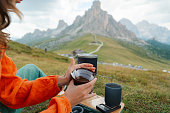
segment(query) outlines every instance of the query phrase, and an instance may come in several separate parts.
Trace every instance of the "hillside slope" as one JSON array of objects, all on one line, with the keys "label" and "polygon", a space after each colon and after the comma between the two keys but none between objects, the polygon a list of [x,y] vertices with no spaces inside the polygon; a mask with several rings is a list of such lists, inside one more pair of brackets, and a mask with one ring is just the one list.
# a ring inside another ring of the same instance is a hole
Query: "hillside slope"
[{"label": "hillside slope", "polygon": [[[52,67],[49,65],[55,65],[58,63],[59,64],[68,63],[69,61],[69,59],[65,57],[60,56],[54,53],[49,51],[46,53],[42,50],[30,47],[13,41],[10,41],[9,46],[9,48],[6,53],[7,53],[8,56],[11,57],[14,62],[14,63],[18,64],[17,67],[17,68],[21,68],[20,67],[29,63],[29,64],[31,63],[35,64],[37,63],[40,67],[44,66],[44,67],[48,66],[46,67]],[[48,63],[51,62],[50,64]],[[56,64],[54,64],[55,62]]]},{"label": "hillside slope", "polygon": [[[170,65],[170,61],[160,58],[146,50],[142,47],[136,46],[130,43],[105,37],[101,36],[97,36],[98,41],[100,41],[104,43],[104,45],[96,54],[98,55],[99,59],[99,61],[111,63],[116,62],[123,64],[141,65],[143,67],[149,69],[169,69]],[[99,46],[95,45],[89,45],[89,43],[94,41],[94,36],[90,34],[86,35],[83,36],[71,42],[66,43],[61,46],[56,50],[54,50],[58,53],[63,54],[70,54],[73,50],[78,49],[84,50],[84,51],[88,53],[94,50]]]},{"label": "hillside slope", "polygon": [[164,58],[170,60],[170,45],[169,45],[159,42],[153,38],[154,39],[147,40],[147,43],[150,44],[147,48],[148,48],[148,50],[152,51],[152,53],[156,54],[156,55]]}]

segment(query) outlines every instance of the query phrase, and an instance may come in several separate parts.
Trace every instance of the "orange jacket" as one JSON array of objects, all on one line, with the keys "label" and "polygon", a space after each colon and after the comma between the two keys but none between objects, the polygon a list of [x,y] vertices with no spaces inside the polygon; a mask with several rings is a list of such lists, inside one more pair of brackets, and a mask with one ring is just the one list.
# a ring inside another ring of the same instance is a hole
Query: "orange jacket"
[{"label": "orange jacket", "polygon": [[49,108],[41,113],[70,113],[71,109],[71,106],[67,98],[63,96],[61,97],[52,97],[58,94],[60,90],[58,86],[57,80],[58,76],[54,75],[45,77],[42,77],[32,81],[29,81],[25,79],[23,80],[21,80],[21,78],[16,76],[17,69],[15,65],[11,59],[5,54],[4,53],[4,57],[1,59],[0,68],[0,102],[11,108],[16,109],[20,108],[37,104],[52,98],[51,102],[50,100]]}]

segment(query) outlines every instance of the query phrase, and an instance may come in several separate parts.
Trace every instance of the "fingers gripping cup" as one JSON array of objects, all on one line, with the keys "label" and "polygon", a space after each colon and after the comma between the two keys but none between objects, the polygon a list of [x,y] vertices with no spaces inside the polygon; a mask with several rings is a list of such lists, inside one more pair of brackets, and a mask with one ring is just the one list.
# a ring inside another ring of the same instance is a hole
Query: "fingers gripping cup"
[{"label": "fingers gripping cup", "polygon": [[105,101],[106,105],[110,107],[114,107],[120,105],[121,99],[121,93],[122,89],[121,85],[113,83],[109,83],[105,85]]},{"label": "fingers gripping cup", "polygon": [[75,85],[79,85],[90,82],[91,81],[95,78],[94,75],[94,73],[90,70],[82,68],[80,68],[75,70],[71,73],[72,79],[73,77],[74,83]]}]

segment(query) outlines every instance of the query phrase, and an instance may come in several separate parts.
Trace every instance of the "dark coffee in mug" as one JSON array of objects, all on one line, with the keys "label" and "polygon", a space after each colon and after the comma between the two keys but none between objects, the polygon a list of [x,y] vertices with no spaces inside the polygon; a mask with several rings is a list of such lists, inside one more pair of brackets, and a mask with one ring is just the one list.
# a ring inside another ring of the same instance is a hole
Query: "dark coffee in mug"
[{"label": "dark coffee in mug", "polygon": [[72,79],[73,77],[74,83],[75,85],[79,85],[87,83],[91,81],[95,78],[94,76],[94,72],[93,72],[90,70],[82,68],[80,68],[75,70],[71,73]]},{"label": "dark coffee in mug", "polygon": [[77,63],[79,64],[84,63],[88,63],[93,64],[93,65],[96,69],[94,73],[95,77],[97,74],[97,57],[98,59],[97,55],[91,54],[78,54],[77,57]]},{"label": "dark coffee in mug", "polygon": [[110,107],[114,107],[120,105],[121,101],[121,93],[122,89],[121,85],[113,83],[109,83],[105,85],[105,104]]}]

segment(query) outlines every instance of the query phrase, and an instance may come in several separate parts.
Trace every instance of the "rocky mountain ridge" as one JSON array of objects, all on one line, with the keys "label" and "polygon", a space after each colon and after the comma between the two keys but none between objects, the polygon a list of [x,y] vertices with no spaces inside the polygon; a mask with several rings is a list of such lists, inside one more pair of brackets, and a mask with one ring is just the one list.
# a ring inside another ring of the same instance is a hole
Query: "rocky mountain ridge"
[{"label": "rocky mountain ridge", "polygon": [[94,1],[92,7],[86,11],[84,15],[81,17],[82,16],[77,16],[75,20],[72,25],[68,27],[64,30],[63,29],[62,34],[76,35],[81,34],[85,34],[90,33],[105,36],[112,38],[116,38],[121,39],[128,41],[133,41],[136,37],[134,33],[128,30],[121,24],[115,21],[114,18],[105,11],[104,12],[101,8],[101,4],[100,1]]},{"label": "rocky mountain ridge", "polygon": [[144,40],[148,40],[153,38],[162,43],[169,44],[170,46],[170,30],[169,30],[165,27],[159,26],[155,24],[149,23],[148,21],[144,20],[140,22],[139,21],[136,25],[134,24],[129,20],[124,18],[123,20],[122,18],[119,22],[123,25],[125,25],[127,29],[135,33],[137,37]]},{"label": "rocky mountain ridge", "polygon": [[[45,42],[47,43],[37,44],[39,45],[35,44],[33,46],[37,45],[36,46],[36,47],[43,48],[47,47],[50,48],[55,48],[52,46],[55,46],[61,43],[70,41],[75,39],[75,37],[77,37],[90,33],[99,35],[106,36],[110,38],[115,38],[120,39],[126,41],[135,42],[133,41],[138,41],[139,43],[143,43],[143,42],[137,39],[134,33],[130,31],[124,26],[120,23],[113,19],[112,15],[111,15],[101,9],[101,5],[100,1],[96,0],[95,0],[91,8],[87,10],[83,16],[77,16],[75,20],[72,25],[68,26],[62,21],[60,21],[58,26],[57,29],[50,29],[44,32],[44,31],[35,30],[34,33],[31,34],[31,33],[26,34],[22,39],[18,40],[18,42],[30,45],[29,43],[34,42],[32,41],[43,39],[41,42],[43,42],[43,40],[50,40]],[[60,29],[60,23],[64,23],[63,26],[64,26],[63,29],[58,30],[59,27]],[[51,39],[51,38],[55,38],[56,40]],[[36,41],[39,42],[41,41]]]},{"label": "rocky mountain ridge", "polygon": [[63,21],[65,20],[59,20],[57,28],[53,29],[47,29],[45,32],[44,30],[42,31],[38,29],[35,29],[33,33],[28,33],[24,35],[21,39],[15,40],[18,42],[29,45],[34,42],[37,42],[53,38],[55,38],[56,34],[57,35],[69,25]]}]

